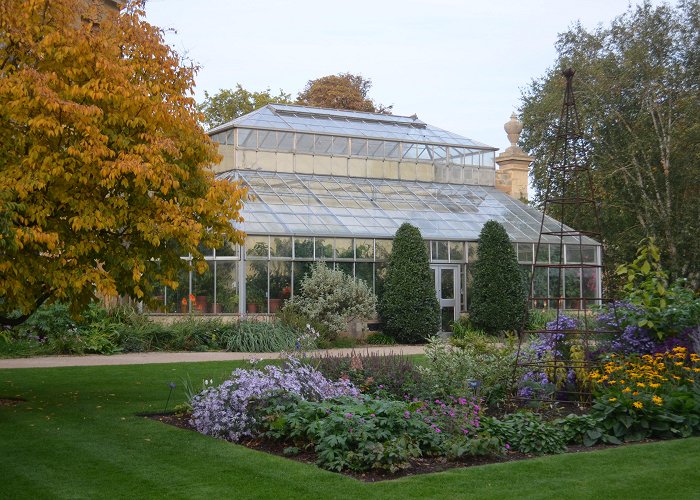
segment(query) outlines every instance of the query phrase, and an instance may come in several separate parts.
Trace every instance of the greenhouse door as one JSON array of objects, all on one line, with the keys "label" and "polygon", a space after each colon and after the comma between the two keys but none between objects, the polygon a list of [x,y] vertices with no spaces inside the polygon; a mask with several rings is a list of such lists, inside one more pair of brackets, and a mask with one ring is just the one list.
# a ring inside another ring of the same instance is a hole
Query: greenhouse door
[{"label": "greenhouse door", "polygon": [[450,323],[458,319],[460,312],[460,304],[459,300],[460,294],[459,265],[431,265],[431,270],[433,274],[436,293],[440,308],[441,328],[441,332],[451,332]]}]

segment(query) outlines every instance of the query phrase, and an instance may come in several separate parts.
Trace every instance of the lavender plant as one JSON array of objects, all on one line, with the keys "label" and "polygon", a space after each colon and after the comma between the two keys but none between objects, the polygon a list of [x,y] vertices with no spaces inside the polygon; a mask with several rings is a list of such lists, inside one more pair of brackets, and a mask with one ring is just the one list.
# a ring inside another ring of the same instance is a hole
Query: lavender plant
[{"label": "lavender plant", "polygon": [[358,397],[359,392],[348,379],[333,382],[324,377],[320,372],[294,358],[290,358],[280,367],[269,365],[261,369],[238,369],[233,372],[231,378],[218,386],[205,389],[191,399],[192,413],[190,423],[201,433],[215,437],[236,441],[249,437],[253,437],[258,423],[254,414],[248,410],[252,401],[280,393],[292,393],[304,400],[317,401],[344,396]]}]

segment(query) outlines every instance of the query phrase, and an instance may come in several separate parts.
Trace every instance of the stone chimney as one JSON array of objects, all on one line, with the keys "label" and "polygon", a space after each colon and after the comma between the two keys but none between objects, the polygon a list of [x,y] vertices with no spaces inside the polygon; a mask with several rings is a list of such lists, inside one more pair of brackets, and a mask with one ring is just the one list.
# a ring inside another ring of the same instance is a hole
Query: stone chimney
[{"label": "stone chimney", "polygon": [[514,198],[524,200],[528,200],[528,178],[529,166],[534,159],[526,154],[517,144],[523,128],[522,124],[517,118],[514,112],[509,121],[504,125],[504,129],[511,144],[504,152],[497,156],[496,161],[499,167],[496,173],[496,187]]}]

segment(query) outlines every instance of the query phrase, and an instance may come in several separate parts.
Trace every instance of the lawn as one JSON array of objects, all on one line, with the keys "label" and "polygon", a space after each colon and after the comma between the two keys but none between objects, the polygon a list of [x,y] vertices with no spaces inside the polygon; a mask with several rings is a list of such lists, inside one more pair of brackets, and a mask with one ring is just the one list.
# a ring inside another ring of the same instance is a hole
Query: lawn
[{"label": "lawn", "polygon": [[188,378],[197,383],[206,377],[220,379],[241,363],[219,362],[105,367],[0,370],[0,397],[22,397],[28,401],[17,406],[0,406],[0,498],[157,498],[444,498],[700,498],[700,438],[619,447],[594,452],[544,457],[532,460],[461,469],[370,484],[279,457],[269,455],[136,416],[138,412],[163,411],[171,382],[178,384],[169,405],[185,400],[182,381]]}]

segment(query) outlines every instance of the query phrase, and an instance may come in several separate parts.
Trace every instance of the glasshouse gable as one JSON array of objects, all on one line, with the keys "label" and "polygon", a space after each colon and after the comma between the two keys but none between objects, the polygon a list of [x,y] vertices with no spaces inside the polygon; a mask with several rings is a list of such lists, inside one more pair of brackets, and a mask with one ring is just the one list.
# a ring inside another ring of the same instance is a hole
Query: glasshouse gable
[{"label": "glasshouse gable", "polygon": [[[527,198],[527,166],[531,160],[516,145],[519,123],[512,118],[506,127],[512,145],[496,159],[497,149],[422,122],[419,118],[371,113],[271,104],[209,131],[211,138],[218,143],[223,162],[214,169],[220,178],[244,181],[254,198],[244,205],[242,229],[248,234],[244,246],[232,245],[208,253],[209,269],[204,275],[190,273],[188,288],[164,291],[163,312],[235,313],[275,312],[284,301],[299,292],[301,280],[316,259],[365,281],[377,291],[381,286],[394,234],[402,223],[409,222],[419,228],[429,247],[435,286],[446,323],[468,307],[469,295],[469,266],[476,256],[476,242],[484,222],[494,219],[504,226],[515,246],[520,263],[528,269],[531,265],[543,215],[516,198]],[[600,278],[594,273],[588,276],[565,275],[565,287],[572,297],[599,297]],[[595,241],[564,247],[567,262],[599,262],[599,251]],[[559,238],[555,238],[540,248],[539,261],[559,261]],[[551,296],[547,287],[558,287],[559,275],[535,280],[538,296]],[[546,218],[545,225],[558,230],[559,222]]]}]

